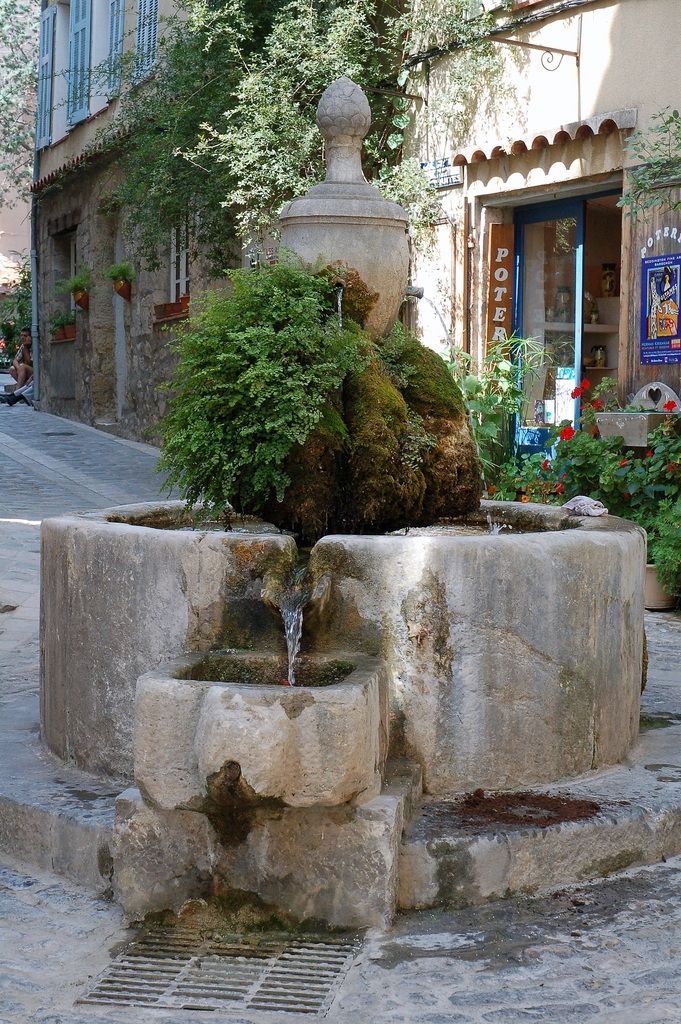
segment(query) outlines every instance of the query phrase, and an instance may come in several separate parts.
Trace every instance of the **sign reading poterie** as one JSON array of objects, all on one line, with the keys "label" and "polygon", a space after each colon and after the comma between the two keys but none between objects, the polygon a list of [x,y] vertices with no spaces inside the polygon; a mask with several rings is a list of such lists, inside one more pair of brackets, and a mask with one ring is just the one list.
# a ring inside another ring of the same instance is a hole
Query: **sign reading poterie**
[{"label": "sign reading poterie", "polygon": [[489,243],[489,272],[487,334],[487,345],[506,342],[512,334],[513,302],[514,248],[514,226],[510,224],[491,224],[490,228]]},{"label": "sign reading poterie", "polygon": [[659,365],[681,363],[681,325],[679,319],[679,290],[681,279],[681,253],[642,258],[640,364]]}]

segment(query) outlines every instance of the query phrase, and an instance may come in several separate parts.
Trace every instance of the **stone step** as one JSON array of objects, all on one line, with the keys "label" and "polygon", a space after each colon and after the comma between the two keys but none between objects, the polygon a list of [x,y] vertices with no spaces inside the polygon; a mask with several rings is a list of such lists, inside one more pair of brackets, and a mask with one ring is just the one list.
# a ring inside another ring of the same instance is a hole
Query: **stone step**
[{"label": "stone step", "polygon": [[564,784],[533,789],[532,793],[545,793],[598,802],[602,810],[595,817],[541,827],[524,825],[463,825],[453,812],[452,802],[428,797],[407,828],[401,845],[399,906],[403,909],[422,909],[439,906],[458,908],[519,893],[530,893],[621,871],[627,867],[659,862],[681,852],[681,725],[668,723],[642,734],[627,763],[579,777]]},{"label": "stone step", "polygon": [[63,766],[44,751],[39,739],[38,694],[30,694],[3,701],[0,717],[0,851],[31,868],[50,871],[103,892],[110,888],[113,865],[111,850],[115,798],[123,787],[115,783],[109,784],[76,769]]}]

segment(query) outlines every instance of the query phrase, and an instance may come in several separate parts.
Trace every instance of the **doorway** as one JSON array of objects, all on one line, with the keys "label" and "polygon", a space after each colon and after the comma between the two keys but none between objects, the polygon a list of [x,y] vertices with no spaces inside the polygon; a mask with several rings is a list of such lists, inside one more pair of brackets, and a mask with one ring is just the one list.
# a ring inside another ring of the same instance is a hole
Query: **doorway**
[{"label": "doorway", "polygon": [[524,385],[525,399],[517,427],[517,444],[521,451],[540,450],[546,446],[551,427],[564,421],[578,426],[581,400],[571,396],[586,373],[593,387],[606,376],[617,376],[619,305],[619,276],[621,253],[621,212],[617,206],[617,193],[576,200],[559,201],[516,209],[516,302],[514,325],[516,336],[533,339],[542,354],[539,368],[526,376]]}]

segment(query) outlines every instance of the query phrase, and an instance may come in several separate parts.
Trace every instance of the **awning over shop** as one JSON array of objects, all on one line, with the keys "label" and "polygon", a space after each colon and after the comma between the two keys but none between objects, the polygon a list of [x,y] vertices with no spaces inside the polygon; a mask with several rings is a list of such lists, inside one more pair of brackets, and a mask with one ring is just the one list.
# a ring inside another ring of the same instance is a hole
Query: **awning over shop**
[{"label": "awning over shop", "polygon": [[619,130],[632,129],[636,126],[638,112],[635,107],[599,114],[543,132],[534,133],[517,139],[510,144],[489,144],[482,147],[471,147],[458,152],[451,160],[452,165],[461,166],[501,158],[511,155],[520,155],[529,151],[564,145],[574,140],[587,139],[597,135],[607,135]]}]

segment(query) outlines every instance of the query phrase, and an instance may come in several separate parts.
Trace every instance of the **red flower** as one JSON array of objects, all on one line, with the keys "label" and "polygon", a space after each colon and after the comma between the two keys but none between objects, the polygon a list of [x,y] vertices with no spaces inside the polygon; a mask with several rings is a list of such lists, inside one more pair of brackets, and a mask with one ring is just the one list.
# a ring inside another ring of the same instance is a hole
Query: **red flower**
[{"label": "red flower", "polygon": [[621,461],[620,460],[619,466],[622,467],[628,465],[628,461],[629,460],[625,459]]},{"label": "red flower", "polygon": [[628,492],[623,492],[623,496],[626,498],[630,498],[630,493]]},{"label": "red flower", "polygon": [[677,472],[679,468],[679,463],[675,462],[671,462],[668,466],[667,468],[668,472],[673,473]]},{"label": "red flower", "polygon": [[597,425],[593,427],[592,428],[591,432],[594,437],[597,433],[598,433],[599,429]]},{"label": "red flower", "polygon": [[563,484],[562,483],[558,483],[555,487],[555,493],[560,494],[564,492],[565,488]]},{"label": "red flower", "polygon": [[488,493],[490,494],[494,494],[497,492],[497,488],[494,486],[490,486],[488,489]]},{"label": "red flower", "polygon": [[526,495],[522,495],[521,498],[521,502],[529,502],[530,500],[530,498]]},{"label": "red flower", "polygon": [[587,379],[585,379],[581,381],[580,386],[582,389],[589,389],[591,385],[590,386],[590,381]]},{"label": "red flower", "polygon": [[653,457],[654,453],[653,450],[649,450],[646,454],[647,459],[648,458]]},{"label": "red flower", "polygon": [[603,409],[605,404],[606,403],[602,400],[594,400],[592,403],[593,408],[598,411]]},{"label": "red flower", "polygon": [[545,459],[542,465],[542,469],[546,472],[550,469],[551,463],[549,459]]},{"label": "red flower", "polygon": [[677,408],[677,403],[671,400],[662,405],[665,411],[671,412]]},{"label": "red flower", "polygon": [[561,430],[559,434],[559,439],[563,441],[569,441],[573,437],[574,437],[576,432],[573,427],[568,425]]},{"label": "red flower", "polygon": [[576,387],[571,393],[571,398],[575,399],[579,397],[583,394],[583,389],[580,387]]}]

